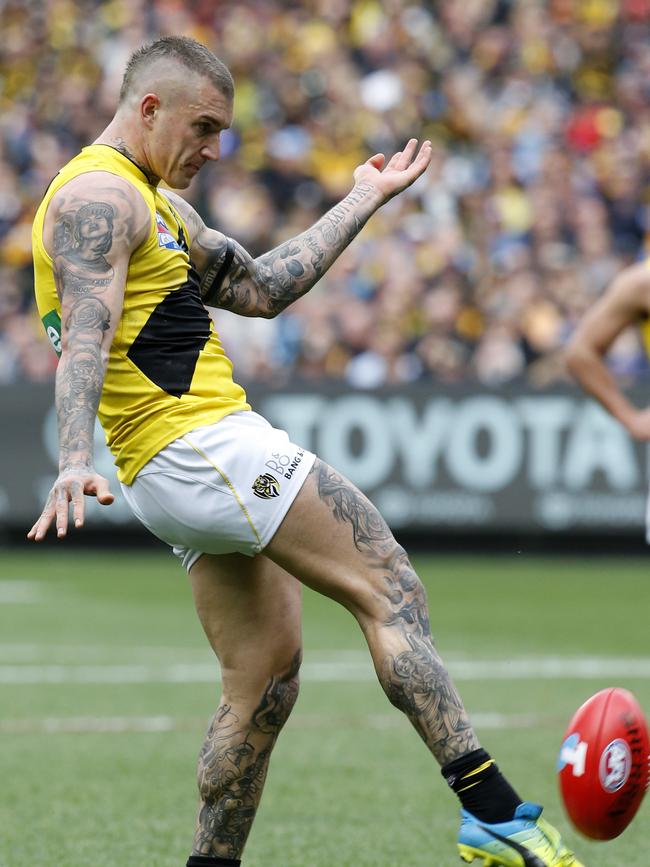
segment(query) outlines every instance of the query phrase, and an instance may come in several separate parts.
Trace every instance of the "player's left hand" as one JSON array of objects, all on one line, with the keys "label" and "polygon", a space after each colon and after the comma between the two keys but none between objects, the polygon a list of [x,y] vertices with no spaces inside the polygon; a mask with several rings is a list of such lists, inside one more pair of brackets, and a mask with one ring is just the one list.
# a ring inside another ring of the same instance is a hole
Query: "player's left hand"
[{"label": "player's left hand", "polygon": [[44,538],[51,524],[55,521],[58,539],[66,536],[69,522],[69,508],[72,503],[74,527],[81,528],[84,522],[84,496],[95,496],[101,505],[111,505],[114,500],[107,479],[95,472],[92,466],[86,467],[69,467],[62,470],[51,489],[43,511],[27,535],[28,539],[39,542]]},{"label": "player's left hand", "polygon": [[418,139],[410,139],[403,151],[396,152],[386,163],[384,154],[377,154],[371,157],[354,171],[355,183],[369,182],[383,195],[385,202],[412,184],[417,178],[421,176],[431,161],[432,149],[430,140],[425,140],[417,152]]}]

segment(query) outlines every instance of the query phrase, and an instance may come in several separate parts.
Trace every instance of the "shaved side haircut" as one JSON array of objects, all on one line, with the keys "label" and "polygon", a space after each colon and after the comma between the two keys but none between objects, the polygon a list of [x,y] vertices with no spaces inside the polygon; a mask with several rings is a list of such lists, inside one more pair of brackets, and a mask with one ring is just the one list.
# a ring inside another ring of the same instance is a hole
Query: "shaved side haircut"
[{"label": "shaved side haircut", "polygon": [[232,101],[234,94],[234,84],[232,76],[225,64],[205,46],[190,37],[180,36],[165,36],[136,50],[128,61],[120,90],[119,103],[122,104],[130,95],[138,78],[139,73],[155,62],[165,59],[174,60],[180,63],[188,69],[210,80],[217,90]]}]

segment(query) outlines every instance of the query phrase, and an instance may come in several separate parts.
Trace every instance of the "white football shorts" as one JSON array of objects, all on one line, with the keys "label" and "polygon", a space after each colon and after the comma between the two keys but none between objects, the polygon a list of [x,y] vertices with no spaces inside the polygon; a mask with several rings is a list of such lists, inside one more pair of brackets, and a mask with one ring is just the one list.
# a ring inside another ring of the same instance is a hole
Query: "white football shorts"
[{"label": "white football shorts", "polygon": [[251,556],[263,550],[273,536],[299,491],[315,460],[315,455],[292,443],[285,431],[275,428],[256,412],[242,411],[227,416],[216,423],[198,428],[167,445],[139,471],[132,485],[121,485],[123,494],[136,517],[157,537],[171,546],[188,571],[203,553],[222,554],[239,552]]}]

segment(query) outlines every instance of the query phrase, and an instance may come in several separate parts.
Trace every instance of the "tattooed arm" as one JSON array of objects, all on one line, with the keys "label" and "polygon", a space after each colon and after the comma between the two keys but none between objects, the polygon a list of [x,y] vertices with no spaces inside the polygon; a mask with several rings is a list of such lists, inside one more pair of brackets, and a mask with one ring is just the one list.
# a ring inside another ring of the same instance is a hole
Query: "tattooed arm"
[{"label": "tattooed arm", "polygon": [[61,304],[62,352],[56,375],[55,396],[59,435],[59,475],[50,492],[43,512],[27,536],[39,542],[55,520],[58,537],[66,536],[70,501],[75,527],[82,527],[84,516],[84,494],[96,496],[103,505],[113,501],[106,479],[96,473],[93,463],[94,426],[110,348],[121,313],[128,265],[131,254],[149,233],[151,218],[145,202],[132,186],[115,176],[94,171],[74,179],[59,190],[51,201],[45,221],[43,241],[52,259],[55,282]]},{"label": "tattooed arm", "polygon": [[193,209],[176,194],[167,194],[186,221],[192,238],[191,251],[194,263],[202,276],[202,297],[207,305],[229,309],[241,315],[272,318],[312,288],[380,206],[414,182],[425,170],[431,159],[431,144],[426,140],[416,155],[417,142],[412,138],[403,152],[398,152],[384,165],[384,155],[375,155],[354,171],[355,184],[350,193],[305,232],[254,260],[238,243],[207,227]]},{"label": "tattooed arm", "polygon": [[578,325],[566,349],[566,360],[568,368],[582,388],[598,400],[608,412],[622,424],[633,437],[643,441],[650,440],[650,407],[638,408],[625,394],[621,384],[606,363],[606,355],[617,337],[627,328],[640,323],[650,315],[650,272],[645,261],[624,268],[617,276],[601,297],[592,305]]}]

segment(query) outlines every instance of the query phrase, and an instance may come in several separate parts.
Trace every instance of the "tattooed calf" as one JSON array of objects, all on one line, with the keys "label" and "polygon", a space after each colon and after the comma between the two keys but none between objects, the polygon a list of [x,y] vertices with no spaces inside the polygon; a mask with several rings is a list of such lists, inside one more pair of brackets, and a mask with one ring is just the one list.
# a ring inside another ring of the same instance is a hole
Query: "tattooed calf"
[{"label": "tattooed calf", "polygon": [[214,718],[199,757],[198,780],[202,803],[199,813],[193,853],[233,858],[240,857],[258,807],[266,777],[271,752],[279,734],[290,713],[298,695],[298,673],[301,657],[299,650],[294,656],[290,668],[284,675],[271,678],[258,705],[245,720],[228,704],[221,705]]}]

